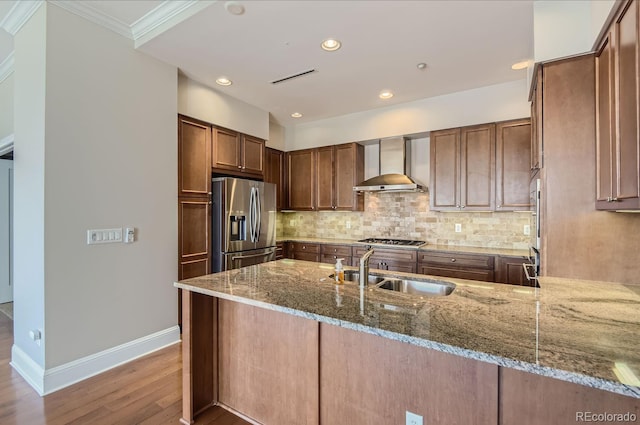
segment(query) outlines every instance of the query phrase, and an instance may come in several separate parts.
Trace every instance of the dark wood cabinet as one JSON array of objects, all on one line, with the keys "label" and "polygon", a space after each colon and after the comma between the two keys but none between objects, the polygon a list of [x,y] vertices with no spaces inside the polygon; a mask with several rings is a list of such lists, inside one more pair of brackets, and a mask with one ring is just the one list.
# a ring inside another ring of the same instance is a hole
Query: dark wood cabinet
[{"label": "dark wood cabinet", "polygon": [[265,153],[264,181],[275,184],[276,186],[276,194],[277,198],[276,205],[278,211],[280,211],[286,207],[285,173],[285,153],[282,151],[266,147]]},{"label": "dark wood cabinet", "polygon": [[638,90],[638,80],[640,76],[640,64],[639,59],[640,37],[638,32],[639,12],[639,5],[637,1],[627,1],[619,12],[602,42],[596,56],[596,103],[597,171],[596,208],[606,210],[640,210],[640,137],[639,133],[640,97]]},{"label": "dark wood cabinet", "polygon": [[364,147],[356,142],[347,144],[335,145],[312,149],[293,151],[287,153],[287,186],[288,200],[287,209],[308,211],[323,210],[364,211],[364,196],[353,191],[353,187],[364,179]]},{"label": "dark wood cabinet", "polygon": [[316,188],[316,161],[317,151],[314,149],[305,149],[286,153],[287,171],[287,209],[307,211],[311,211],[315,210]]},{"label": "dark wood cabinet", "polygon": [[459,253],[444,251],[420,251],[418,259],[418,272],[424,274],[492,282],[494,281],[494,274],[495,256],[490,255],[463,253]]},{"label": "dark wood cabinet", "polygon": [[313,243],[295,242],[289,242],[287,250],[288,258],[309,261],[320,262],[321,256],[320,252],[321,252],[320,244]]},{"label": "dark wood cabinet", "polygon": [[531,142],[531,119],[519,119],[496,123],[496,211],[508,211],[529,210],[531,206],[529,188],[530,184]]},{"label": "dark wood cabinet", "polygon": [[531,175],[535,174],[539,169],[543,167],[543,98],[542,98],[544,86],[543,75],[544,70],[542,66],[535,67],[535,75],[532,83],[531,102],[531,120],[530,159],[530,165]]},{"label": "dark wood cabinet", "polygon": [[348,266],[355,265],[352,260],[352,249],[351,245],[331,244],[321,244],[321,262],[331,264],[335,264],[338,258],[344,258],[343,264]]},{"label": "dark wood cabinet", "polygon": [[275,260],[279,260],[282,259],[287,258],[287,251],[286,246],[288,245],[284,242],[277,242],[276,245],[276,255]]},{"label": "dark wood cabinet", "polygon": [[523,266],[523,263],[529,263],[529,260],[525,257],[519,257],[503,256],[501,255],[496,257],[495,264],[495,282],[502,283],[525,286],[531,286],[530,282],[526,277]]},{"label": "dark wood cabinet", "polygon": [[[369,264],[371,269],[394,271],[410,273],[416,273],[417,250],[413,249],[399,249],[379,248],[374,245],[374,253],[370,258]],[[354,265],[358,265],[359,259],[370,247],[365,246],[361,247],[354,247],[353,251],[354,259]]]},{"label": "dark wood cabinet", "polygon": [[183,116],[178,116],[178,182],[179,196],[184,197],[209,197],[211,181],[211,167],[210,163],[211,153],[211,127],[205,123]]},{"label": "dark wood cabinet", "polygon": [[430,209],[434,211],[472,211],[476,210],[485,211],[495,209],[495,123],[445,130],[431,132],[430,141]]},{"label": "dark wood cabinet", "polygon": [[264,170],[264,140],[223,128],[213,127],[213,134],[212,160],[211,164],[215,172],[240,176],[247,176],[259,178],[263,178]]}]

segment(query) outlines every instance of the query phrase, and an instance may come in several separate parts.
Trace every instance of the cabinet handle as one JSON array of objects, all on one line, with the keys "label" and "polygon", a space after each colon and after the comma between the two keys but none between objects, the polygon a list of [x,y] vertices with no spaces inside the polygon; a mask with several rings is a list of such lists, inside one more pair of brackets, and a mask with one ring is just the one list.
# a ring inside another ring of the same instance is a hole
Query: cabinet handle
[{"label": "cabinet handle", "polygon": [[452,257],[451,262],[456,262],[456,260],[457,259],[453,258]]}]

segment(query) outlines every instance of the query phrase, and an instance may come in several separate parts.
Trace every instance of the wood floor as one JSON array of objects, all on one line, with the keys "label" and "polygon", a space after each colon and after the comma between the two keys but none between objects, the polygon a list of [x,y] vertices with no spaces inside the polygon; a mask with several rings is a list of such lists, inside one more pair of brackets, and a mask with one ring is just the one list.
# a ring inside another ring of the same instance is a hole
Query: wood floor
[{"label": "wood floor", "polygon": [[[5,314],[0,314],[0,425],[49,425],[68,424],[115,425],[144,424],[149,425],[178,424],[181,416],[182,401],[181,366],[181,345],[177,344],[41,398],[9,364],[11,348],[13,341],[13,323]],[[249,425],[249,423],[216,406],[198,417],[195,423],[199,425]]]}]

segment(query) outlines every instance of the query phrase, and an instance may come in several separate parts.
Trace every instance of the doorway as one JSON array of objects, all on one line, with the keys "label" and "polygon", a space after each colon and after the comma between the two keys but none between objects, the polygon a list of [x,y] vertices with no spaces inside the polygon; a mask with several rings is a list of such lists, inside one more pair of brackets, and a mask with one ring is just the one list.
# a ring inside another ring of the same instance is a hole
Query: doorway
[{"label": "doorway", "polygon": [[13,308],[13,263],[12,259],[13,253],[13,160],[4,159],[0,159],[0,312],[4,313],[11,317]]}]

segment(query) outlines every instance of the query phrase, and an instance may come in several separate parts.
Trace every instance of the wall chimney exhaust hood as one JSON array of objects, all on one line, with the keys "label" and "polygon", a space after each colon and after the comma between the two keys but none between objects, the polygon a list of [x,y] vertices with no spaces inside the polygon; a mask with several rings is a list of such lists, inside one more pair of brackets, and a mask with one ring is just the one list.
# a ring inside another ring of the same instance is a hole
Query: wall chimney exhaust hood
[{"label": "wall chimney exhaust hood", "polygon": [[423,192],[428,191],[426,187],[409,176],[410,173],[411,147],[410,139],[403,137],[392,137],[379,140],[379,175],[366,180],[358,185],[353,187],[353,190],[359,192],[369,191],[384,192],[392,191],[399,192]]}]

